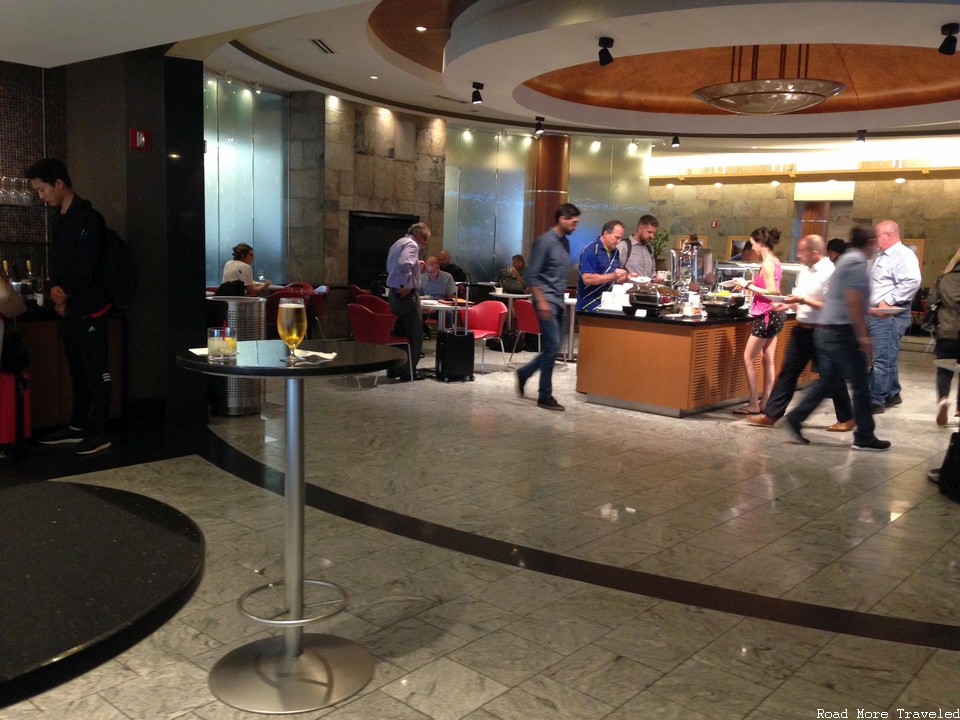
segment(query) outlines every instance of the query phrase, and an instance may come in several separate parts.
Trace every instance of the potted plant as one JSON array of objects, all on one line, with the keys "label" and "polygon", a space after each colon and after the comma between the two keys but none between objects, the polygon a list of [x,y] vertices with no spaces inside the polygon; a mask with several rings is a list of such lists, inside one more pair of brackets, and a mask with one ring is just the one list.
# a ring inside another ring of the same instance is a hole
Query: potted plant
[{"label": "potted plant", "polygon": [[650,242],[655,260],[657,261],[656,266],[658,270],[665,269],[665,260],[660,260],[660,254],[668,244],[670,239],[669,231],[662,229],[657,229]]}]

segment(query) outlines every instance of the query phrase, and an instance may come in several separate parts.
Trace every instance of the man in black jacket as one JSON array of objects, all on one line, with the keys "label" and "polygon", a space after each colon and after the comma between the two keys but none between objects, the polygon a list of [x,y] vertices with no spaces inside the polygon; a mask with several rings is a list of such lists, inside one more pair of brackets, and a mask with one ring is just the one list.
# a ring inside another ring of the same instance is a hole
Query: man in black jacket
[{"label": "man in black jacket", "polygon": [[100,264],[103,220],[91,205],[74,193],[68,171],[60,160],[43,158],[24,172],[35,191],[46,204],[59,209],[53,225],[53,244],[50,262],[50,296],[56,311],[61,317],[61,333],[73,386],[73,408],[68,425],[39,440],[43,444],[76,444],[78,455],[90,455],[107,450],[112,445],[106,433],[111,393],[111,385],[108,367],[107,314],[111,307],[103,287]]}]

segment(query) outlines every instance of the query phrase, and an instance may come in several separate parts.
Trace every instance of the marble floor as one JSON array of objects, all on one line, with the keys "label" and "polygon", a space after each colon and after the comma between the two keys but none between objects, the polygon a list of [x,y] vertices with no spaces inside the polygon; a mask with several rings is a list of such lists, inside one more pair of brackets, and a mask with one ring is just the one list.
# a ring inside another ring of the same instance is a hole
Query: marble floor
[{"label": "marble floor", "polygon": [[[681,420],[588,405],[575,391],[576,364],[557,365],[554,390],[566,413],[545,412],[514,394],[514,380],[494,351],[486,352],[486,374],[466,384],[339,378],[307,382],[306,474],[324,501],[306,509],[307,574],[340,583],[350,595],[349,610],[316,629],[360,641],[376,657],[376,677],[361,694],[334,707],[291,717],[369,720],[515,720],[815,718],[819,710],[835,712],[957,711],[960,706],[960,506],[943,498],[925,476],[940,463],[951,430],[935,427],[932,356],[914,352],[900,354],[904,404],[877,417],[878,435],[894,443],[889,453],[853,452],[849,435],[822,431],[833,419],[826,404],[807,424],[811,446],[794,446],[782,430],[751,428],[724,409]],[[259,717],[232,709],[211,697],[205,674],[223,653],[263,634],[234,608],[240,593],[282,573],[282,498],[192,455],[68,478],[138,492],[163,500],[193,517],[207,538],[207,568],[198,593],[174,619],[141,644],[72,682],[0,711],[0,719],[113,718],[220,720]],[[261,415],[213,421],[214,433],[270,469],[283,470],[283,385],[271,382]],[[415,531],[385,532],[383,517],[412,521]],[[343,507],[366,508],[359,523]],[[443,530],[460,531],[454,544]]]}]

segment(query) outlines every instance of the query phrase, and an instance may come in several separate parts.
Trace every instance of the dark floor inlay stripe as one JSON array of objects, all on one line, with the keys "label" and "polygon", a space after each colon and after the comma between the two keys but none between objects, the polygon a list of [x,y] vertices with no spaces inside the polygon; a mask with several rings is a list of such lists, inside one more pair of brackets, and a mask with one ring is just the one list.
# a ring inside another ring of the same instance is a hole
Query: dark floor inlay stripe
[{"label": "dark floor inlay stripe", "polygon": [[[900,618],[776,598],[610,566],[492,539],[408,516],[347,497],[308,483],[305,488],[305,502],[309,506],[349,520],[443,548],[525,569],[655,598],[759,619],[880,640],[960,651],[960,626]],[[283,474],[249,457],[210,432],[209,460],[223,469],[255,485],[283,495]]]}]

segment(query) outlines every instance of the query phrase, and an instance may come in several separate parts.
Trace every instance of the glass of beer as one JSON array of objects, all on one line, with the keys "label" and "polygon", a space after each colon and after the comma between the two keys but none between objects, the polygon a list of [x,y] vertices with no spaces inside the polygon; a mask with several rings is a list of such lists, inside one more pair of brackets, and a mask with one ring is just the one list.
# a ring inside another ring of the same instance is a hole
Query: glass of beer
[{"label": "glass of beer", "polygon": [[295,350],[305,337],[307,326],[306,312],[303,298],[283,298],[279,304],[277,320],[277,326],[279,337],[287,345],[289,352],[286,360],[289,365],[296,362]]}]

